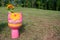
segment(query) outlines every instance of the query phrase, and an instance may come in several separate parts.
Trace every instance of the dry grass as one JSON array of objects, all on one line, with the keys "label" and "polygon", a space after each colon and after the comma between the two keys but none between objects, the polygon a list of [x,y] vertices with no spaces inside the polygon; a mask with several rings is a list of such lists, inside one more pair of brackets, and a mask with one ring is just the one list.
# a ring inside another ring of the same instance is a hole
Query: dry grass
[{"label": "dry grass", "polygon": [[[1,11],[0,16],[0,22],[1,20],[0,25],[0,30],[1,28],[0,33],[0,40],[60,40],[60,17],[59,19],[60,15],[60,11],[56,11],[46,10],[37,9],[31,8],[21,8],[19,7],[14,10],[15,11],[17,12],[22,11],[23,15],[23,25],[21,29],[20,30],[20,37],[16,39],[11,39],[11,34],[10,30],[7,25],[7,12],[6,8],[2,7],[4,8],[0,8],[1,9],[0,13]],[[4,26],[3,27],[3,25],[4,25]]]}]

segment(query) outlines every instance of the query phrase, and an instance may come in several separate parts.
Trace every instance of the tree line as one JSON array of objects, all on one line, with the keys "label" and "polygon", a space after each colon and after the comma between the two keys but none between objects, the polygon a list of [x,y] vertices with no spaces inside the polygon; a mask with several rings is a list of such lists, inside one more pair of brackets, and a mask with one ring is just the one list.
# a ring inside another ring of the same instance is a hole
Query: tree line
[{"label": "tree line", "polygon": [[5,6],[10,3],[16,6],[26,7],[31,8],[35,8],[42,9],[55,10],[60,10],[60,0],[0,0],[0,6]]}]

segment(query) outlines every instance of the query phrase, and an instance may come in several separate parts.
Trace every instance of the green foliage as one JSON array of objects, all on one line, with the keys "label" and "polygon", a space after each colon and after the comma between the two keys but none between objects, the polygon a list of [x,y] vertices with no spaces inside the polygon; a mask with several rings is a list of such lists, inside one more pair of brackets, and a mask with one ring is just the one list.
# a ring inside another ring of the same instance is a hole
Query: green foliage
[{"label": "green foliage", "polygon": [[60,10],[60,0],[57,0],[57,10]]},{"label": "green foliage", "polygon": [[40,0],[37,1],[38,8],[40,8],[40,2],[41,4]]},{"label": "green foliage", "polygon": [[16,6],[27,7],[31,8],[29,7],[35,7],[41,9],[39,8],[44,9],[56,10],[60,10],[60,0],[0,0],[0,6],[6,6],[6,4],[11,3],[15,5]]}]

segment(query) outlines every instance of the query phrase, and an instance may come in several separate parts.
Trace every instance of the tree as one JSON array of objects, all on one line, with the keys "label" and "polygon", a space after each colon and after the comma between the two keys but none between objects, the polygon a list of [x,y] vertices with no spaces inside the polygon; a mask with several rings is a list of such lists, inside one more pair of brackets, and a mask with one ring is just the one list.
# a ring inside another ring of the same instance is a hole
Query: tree
[{"label": "tree", "polygon": [[57,8],[55,9],[60,10],[60,0],[57,0]]}]

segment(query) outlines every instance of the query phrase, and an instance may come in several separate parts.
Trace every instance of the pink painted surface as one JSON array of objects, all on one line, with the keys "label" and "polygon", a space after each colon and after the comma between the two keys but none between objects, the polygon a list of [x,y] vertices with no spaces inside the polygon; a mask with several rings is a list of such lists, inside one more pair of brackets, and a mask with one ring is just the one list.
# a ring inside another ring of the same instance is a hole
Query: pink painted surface
[{"label": "pink painted surface", "polygon": [[11,29],[11,37],[14,38],[18,38],[19,37],[19,33],[18,29]]},{"label": "pink painted surface", "polygon": [[[22,23],[22,12],[20,12],[21,17],[20,18],[20,19],[15,21],[11,19],[10,18],[11,11],[10,13],[9,11],[8,16],[8,23],[14,23],[12,24],[18,23]],[[18,38],[19,36],[19,34],[18,29],[15,29],[11,28],[11,37],[14,38]]]}]

